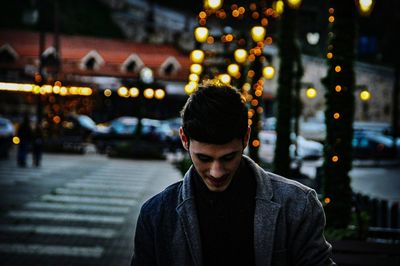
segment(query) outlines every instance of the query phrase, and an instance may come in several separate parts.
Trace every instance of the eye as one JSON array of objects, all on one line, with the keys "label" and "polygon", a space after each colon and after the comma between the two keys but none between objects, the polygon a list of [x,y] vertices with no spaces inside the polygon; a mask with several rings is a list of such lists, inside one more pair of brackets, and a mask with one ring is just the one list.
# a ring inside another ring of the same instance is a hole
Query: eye
[{"label": "eye", "polygon": [[203,162],[211,162],[212,160],[212,158],[204,155],[197,155],[198,159]]},{"label": "eye", "polygon": [[234,154],[229,154],[225,156],[224,155],[221,159],[224,161],[230,161],[234,159],[236,155],[236,153],[232,153]]}]

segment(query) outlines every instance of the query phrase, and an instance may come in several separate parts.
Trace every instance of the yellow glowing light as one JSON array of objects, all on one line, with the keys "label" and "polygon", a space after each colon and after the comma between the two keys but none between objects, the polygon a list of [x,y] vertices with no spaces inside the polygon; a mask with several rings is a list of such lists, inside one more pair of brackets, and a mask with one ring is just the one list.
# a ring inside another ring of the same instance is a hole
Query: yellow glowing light
[{"label": "yellow glowing light", "polygon": [[263,107],[259,106],[258,108],[257,106],[257,113],[261,114],[261,112],[262,114],[264,110]]},{"label": "yellow glowing light", "polygon": [[268,79],[272,79],[274,77],[275,71],[274,67],[270,66],[265,66],[263,69],[263,74],[264,78]]},{"label": "yellow glowing light", "polygon": [[39,94],[40,92],[40,86],[36,85],[35,87],[34,85],[33,92],[35,94]]},{"label": "yellow glowing light", "polygon": [[202,66],[199,64],[192,64],[190,67],[190,72],[195,74],[200,75],[202,72]]},{"label": "yellow glowing light", "polygon": [[335,88],[336,93],[337,92],[341,92],[342,91],[342,87],[339,85],[338,84]]},{"label": "yellow glowing light", "polygon": [[120,87],[117,91],[118,95],[122,97],[128,97],[128,89],[125,87]]},{"label": "yellow glowing light", "polygon": [[155,94],[155,98],[159,100],[163,99],[165,96],[165,91],[161,89],[156,89]]},{"label": "yellow glowing light", "polygon": [[19,137],[15,136],[15,138],[14,136],[12,140],[15,145],[17,145],[21,142],[20,141]]},{"label": "yellow glowing light", "polygon": [[200,78],[198,78],[200,77],[196,74],[193,73],[189,75],[189,81],[198,82]]},{"label": "yellow glowing light", "polygon": [[256,42],[263,41],[265,37],[266,33],[266,31],[264,27],[262,26],[253,26],[251,30],[251,35],[252,39]]},{"label": "yellow glowing light", "polygon": [[64,96],[68,94],[68,89],[64,86],[62,87],[61,87],[60,91],[60,95]]},{"label": "yellow glowing light", "polygon": [[234,17],[238,17],[240,14],[239,10],[236,9],[232,11],[232,16]]},{"label": "yellow glowing light", "polygon": [[129,89],[129,93],[131,97],[135,98],[139,96],[139,92],[140,92],[138,88],[136,87],[132,87]]},{"label": "yellow glowing light", "polygon": [[231,76],[230,76],[227,74],[220,74],[218,77],[218,78],[221,82],[225,84],[229,84],[231,81]]},{"label": "yellow glowing light", "polygon": [[55,94],[59,94],[60,93],[60,89],[62,89],[58,86],[54,86],[53,89],[53,93]]},{"label": "yellow glowing light", "polygon": [[248,91],[252,88],[251,87],[250,83],[245,83],[242,87],[244,91]]},{"label": "yellow glowing light", "polygon": [[54,116],[53,119],[52,119],[55,124],[59,124],[61,122],[61,118],[58,116]]},{"label": "yellow glowing light", "polygon": [[80,89],[80,93],[79,94],[83,96],[90,96],[92,93],[92,89],[88,87],[80,87],[82,88],[78,88]]},{"label": "yellow glowing light", "polygon": [[334,113],[333,117],[335,118],[333,119],[337,119],[336,120],[340,118],[340,113],[336,112],[337,113]]},{"label": "yellow glowing light", "polygon": [[331,160],[333,160],[331,161],[335,163],[338,162],[339,158],[339,157],[335,155],[336,156],[333,156]]},{"label": "yellow glowing light", "polygon": [[340,67],[339,65],[335,67],[335,72],[339,73],[340,71],[341,73],[341,65]]},{"label": "yellow glowing light", "polygon": [[333,14],[334,12],[334,8],[329,8],[328,12],[330,13],[328,14]]},{"label": "yellow glowing light", "polygon": [[315,88],[311,87],[307,89],[306,92],[306,96],[311,99],[316,98],[317,94],[317,90]]},{"label": "yellow glowing light", "polygon": [[255,96],[259,97],[262,96],[262,91],[261,90],[257,90],[256,92],[255,90]]},{"label": "yellow glowing light", "polygon": [[207,43],[209,44],[213,44],[214,42],[214,37],[213,36],[209,36],[207,39]]},{"label": "yellow glowing light", "polygon": [[68,91],[70,95],[71,94],[74,95],[78,94],[78,88],[76,87],[70,87]]},{"label": "yellow glowing light", "polygon": [[202,63],[204,59],[204,52],[201,50],[193,50],[190,55],[190,58],[193,63]]},{"label": "yellow glowing light", "polygon": [[252,141],[252,146],[255,147],[259,147],[260,145],[260,141],[256,139]]},{"label": "yellow glowing light", "polygon": [[363,101],[367,101],[370,100],[371,96],[371,93],[367,90],[363,90],[359,93],[361,94],[359,95],[361,100]]},{"label": "yellow glowing light", "polygon": [[56,81],[54,85],[59,87],[63,86],[62,85],[61,81]]},{"label": "yellow glowing light", "polygon": [[280,16],[283,13],[284,9],[284,2],[281,0],[274,2],[273,4],[273,8]]},{"label": "yellow glowing light", "polygon": [[330,15],[328,19],[330,23],[333,23],[335,20],[335,18],[332,14],[331,17]]},{"label": "yellow glowing light", "polygon": [[252,107],[253,106],[257,106],[259,103],[257,99],[252,99],[251,102]]},{"label": "yellow glowing light", "polygon": [[238,10],[240,14],[244,14],[245,12],[245,8],[243,7],[239,7]]},{"label": "yellow glowing light", "polygon": [[110,89],[106,89],[104,92],[104,94],[106,97],[110,97],[112,95],[112,91]]},{"label": "yellow glowing light", "polygon": [[241,63],[242,63],[246,62],[247,58],[247,51],[244,49],[236,49],[234,53],[234,57],[236,61],[236,62]]},{"label": "yellow glowing light", "polygon": [[329,204],[331,201],[332,200],[328,197],[327,196],[324,200],[324,201],[325,204]]},{"label": "yellow glowing light", "polygon": [[208,16],[207,15],[206,12],[202,11],[199,13],[199,18],[204,19]]},{"label": "yellow glowing light", "polygon": [[198,87],[198,83],[194,82],[189,82],[189,83],[185,85],[184,89],[187,94],[189,95],[195,91],[196,91]]},{"label": "yellow glowing light", "polygon": [[148,88],[146,89],[145,89],[143,93],[145,98],[149,99],[153,98],[155,93],[153,89],[152,88]]},{"label": "yellow glowing light", "polygon": [[222,6],[223,1],[221,0],[205,0],[204,2],[204,6],[206,9],[210,9],[215,10],[220,9]]},{"label": "yellow glowing light", "polygon": [[205,27],[198,27],[196,28],[195,29],[194,34],[196,41],[201,43],[206,42],[206,41],[208,37],[209,32],[207,28]]},{"label": "yellow glowing light", "polygon": [[332,59],[333,57],[333,53],[329,52],[328,52],[326,56],[328,60],[329,59]]},{"label": "yellow glowing light", "polygon": [[299,8],[300,4],[301,4],[301,0],[287,0],[288,6],[295,9]]},{"label": "yellow glowing light", "polygon": [[44,85],[43,88],[44,89],[46,93],[52,93],[52,86],[50,85]]},{"label": "yellow glowing light", "polygon": [[358,0],[360,14],[363,15],[369,15],[372,10],[373,4],[373,0]]},{"label": "yellow glowing light", "polygon": [[229,66],[228,64],[227,70],[228,74],[232,76],[233,77],[238,77],[240,73],[239,70],[239,65],[237,64],[230,64]]}]

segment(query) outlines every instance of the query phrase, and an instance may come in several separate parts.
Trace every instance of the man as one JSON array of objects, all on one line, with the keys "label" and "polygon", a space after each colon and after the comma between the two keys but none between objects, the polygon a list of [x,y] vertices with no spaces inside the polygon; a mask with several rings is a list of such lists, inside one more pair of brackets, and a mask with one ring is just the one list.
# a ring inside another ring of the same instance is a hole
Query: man
[{"label": "man", "polygon": [[331,247],[325,240],[323,234],[325,219],[323,210],[314,190],[295,182],[265,171],[242,153],[247,145],[250,133],[248,125],[248,113],[244,100],[236,90],[226,85],[211,82],[206,83],[190,96],[181,113],[183,125],[180,129],[180,135],[183,146],[188,152],[193,163],[182,181],[170,186],[143,205],[137,222],[134,253],[131,265],[219,265],[335,265],[330,259]]}]

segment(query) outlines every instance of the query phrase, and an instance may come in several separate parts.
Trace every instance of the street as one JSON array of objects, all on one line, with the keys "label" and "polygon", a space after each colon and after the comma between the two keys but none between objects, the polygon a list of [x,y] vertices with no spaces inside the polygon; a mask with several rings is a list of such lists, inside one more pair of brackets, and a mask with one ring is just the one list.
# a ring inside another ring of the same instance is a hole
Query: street
[{"label": "street", "polygon": [[44,154],[43,166],[36,168],[29,166],[25,168],[18,168],[13,157],[8,160],[0,161],[0,250],[1,264],[10,266],[21,265],[128,265],[132,254],[134,230],[139,209],[142,203],[152,195],[160,191],[169,184],[179,180],[180,174],[170,163],[163,161],[140,161],[106,158],[108,157],[93,154],[85,155],[68,155]]},{"label": "street", "polygon": [[[118,266],[128,265],[132,254],[134,230],[139,209],[144,201],[170,184],[180,179],[180,174],[168,161],[116,159],[92,153],[84,155],[44,154],[43,166],[36,168],[30,165],[26,168],[18,168],[13,156],[8,160],[0,161],[0,254],[3,265],[11,266],[18,265],[108,265]],[[354,167],[351,173],[353,190],[374,197],[391,201],[399,201],[400,189],[399,166],[381,167]],[[316,166],[322,162],[306,162],[301,169],[312,177]]]}]

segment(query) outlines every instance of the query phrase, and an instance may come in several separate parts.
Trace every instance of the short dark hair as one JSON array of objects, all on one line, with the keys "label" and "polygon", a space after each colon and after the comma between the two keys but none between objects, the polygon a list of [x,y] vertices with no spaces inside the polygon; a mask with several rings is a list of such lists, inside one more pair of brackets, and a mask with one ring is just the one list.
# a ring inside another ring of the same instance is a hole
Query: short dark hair
[{"label": "short dark hair", "polygon": [[246,134],[248,127],[248,110],[246,106],[245,101],[241,94],[235,88],[214,80],[212,81],[204,82],[197,91],[191,94],[181,112],[183,130],[188,139],[192,139],[201,142],[213,144],[225,144],[235,139],[239,139],[243,140]]}]

